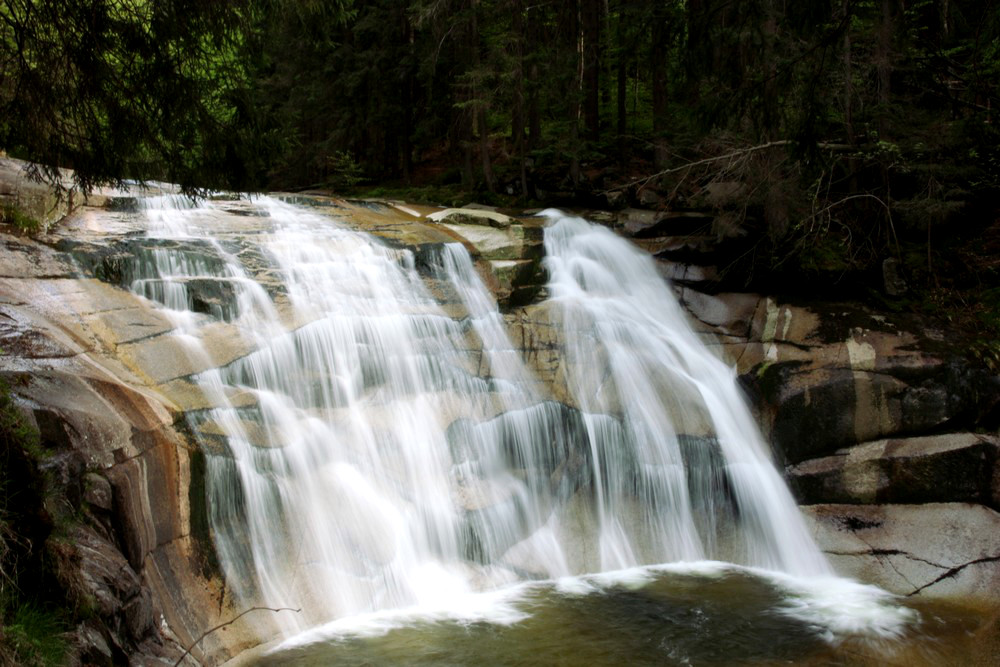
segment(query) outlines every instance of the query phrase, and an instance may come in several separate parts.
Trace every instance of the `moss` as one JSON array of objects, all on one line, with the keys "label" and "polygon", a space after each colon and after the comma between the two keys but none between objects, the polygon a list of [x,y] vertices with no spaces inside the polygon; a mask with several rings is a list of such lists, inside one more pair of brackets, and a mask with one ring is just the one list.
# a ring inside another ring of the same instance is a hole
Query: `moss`
[{"label": "moss", "polygon": [[25,234],[35,234],[42,230],[42,223],[22,210],[18,205],[12,202],[5,202],[0,208],[0,224],[8,225],[14,228],[17,232]]}]

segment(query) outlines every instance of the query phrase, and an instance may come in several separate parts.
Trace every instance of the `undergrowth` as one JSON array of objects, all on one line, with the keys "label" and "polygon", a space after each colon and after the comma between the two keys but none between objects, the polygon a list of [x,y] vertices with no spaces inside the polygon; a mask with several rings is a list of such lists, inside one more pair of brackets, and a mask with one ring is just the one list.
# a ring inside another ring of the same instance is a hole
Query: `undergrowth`
[{"label": "undergrowth", "polygon": [[42,591],[41,541],[29,532],[40,530],[38,514],[38,475],[32,473],[40,457],[44,455],[37,432],[26,423],[15,406],[6,383],[0,381],[0,498],[0,666],[21,665],[28,667],[49,667],[63,664],[68,650],[65,634],[68,623],[66,611],[44,601]]}]

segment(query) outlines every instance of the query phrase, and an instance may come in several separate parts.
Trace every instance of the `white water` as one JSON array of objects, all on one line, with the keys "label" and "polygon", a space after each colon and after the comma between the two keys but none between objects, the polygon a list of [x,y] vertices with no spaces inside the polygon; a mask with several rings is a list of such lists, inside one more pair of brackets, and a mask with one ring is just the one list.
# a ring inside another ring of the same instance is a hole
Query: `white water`
[{"label": "white water", "polygon": [[[227,581],[243,603],[304,610],[275,618],[286,635],[335,619],[384,617],[402,609],[482,617],[482,603],[507,599],[481,593],[541,580],[679,561],[724,560],[797,576],[829,577],[830,569],[809,536],[736,387],[734,373],[701,345],[650,258],[604,229],[550,210],[545,239],[552,319],[561,332],[561,377],[577,411],[546,397],[508,338],[503,318],[460,244],[444,246],[429,276],[419,275],[411,252],[392,248],[326,218],[266,197],[242,206],[254,215],[234,216],[214,201],[195,206],[162,197],[146,203],[150,237],[188,245],[157,249],[145,257],[132,288],[169,308],[188,355],[212,367],[211,327],[224,317],[232,334],[254,351],[228,365],[204,371],[194,378],[218,408],[191,415],[192,427],[206,439],[210,520]],[[226,312],[191,313],[193,279],[224,278],[236,302]],[[211,259],[191,255],[192,244]]]}]

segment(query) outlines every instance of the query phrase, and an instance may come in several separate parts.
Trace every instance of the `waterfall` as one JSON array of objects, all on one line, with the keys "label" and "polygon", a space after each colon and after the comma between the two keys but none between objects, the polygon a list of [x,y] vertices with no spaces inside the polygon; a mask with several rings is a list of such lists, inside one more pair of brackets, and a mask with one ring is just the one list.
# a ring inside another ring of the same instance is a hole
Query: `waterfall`
[{"label": "waterfall", "polygon": [[[548,395],[509,338],[506,323],[462,244],[444,244],[419,266],[412,251],[389,246],[345,223],[268,197],[237,203],[156,198],[143,205],[155,250],[138,255],[131,288],[165,307],[199,372],[192,378],[214,407],[189,412],[188,419],[206,454],[210,520],[225,578],[242,602],[304,609],[296,618],[281,617],[285,634],[336,618],[405,607],[447,608],[474,591],[496,590],[510,584],[677,561],[722,560],[799,575],[830,575],[830,570],[808,534],[739,393],[734,374],[701,343],[649,257],[604,229],[551,210],[545,236],[549,299],[544,305],[559,333],[563,401]],[[217,365],[212,354],[219,342],[237,341],[248,353]]]},{"label": "waterfall", "polygon": [[801,575],[830,574],[826,561],[809,536],[792,497],[771,462],[766,447],[738,389],[734,369],[726,366],[698,339],[665,281],[658,275],[652,258],[606,229],[552,210],[543,213],[551,220],[545,236],[546,261],[550,276],[550,291],[564,337],[563,351],[567,386],[581,408],[590,415],[619,415],[622,440],[603,444],[587,429],[595,455],[595,472],[601,530],[603,569],[625,568],[637,563],[629,541],[615,538],[630,531],[620,524],[620,508],[628,495],[637,495],[643,516],[639,528],[656,536],[665,550],[647,556],[659,561],[723,559]]}]

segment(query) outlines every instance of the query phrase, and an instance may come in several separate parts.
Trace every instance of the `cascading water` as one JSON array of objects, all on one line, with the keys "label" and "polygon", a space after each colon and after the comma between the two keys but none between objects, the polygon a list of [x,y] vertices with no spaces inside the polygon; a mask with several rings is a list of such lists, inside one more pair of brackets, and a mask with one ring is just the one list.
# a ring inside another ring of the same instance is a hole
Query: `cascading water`
[{"label": "cascading water", "polygon": [[[589,423],[587,432],[594,450],[597,504],[600,513],[602,569],[626,568],[638,563],[717,558],[803,575],[830,574],[829,567],[806,531],[792,497],[770,461],[758,431],[737,387],[734,371],[716,358],[691,330],[678,303],[657,272],[651,258],[606,229],[547,210],[551,223],[545,235],[546,262],[550,273],[550,290],[564,336],[563,350],[567,384],[578,405],[589,415],[619,415],[622,440],[600,443]],[[632,531],[620,522],[620,506],[634,496],[640,505],[643,519],[631,529],[654,536],[654,553],[638,557],[630,540],[618,538]]]},{"label": "cascading water", "polygon": [[[194,378],[214,407],[188,415],[207,453],[210,520],[227,581],[244,602],[303,609],[302,615],[280,617],[285,635],[334,619],[400,608],[469,611],[469,594],[541,580],[679,561],[722,560],[799,575],[827,577],[831,571],[809,536],[736,388],[734,373],[702,346],[650,258],[604,229],[550,210],[545,239],[550,314],[561,339],[560,373],[568,398],[559,403],[546,396],[508,337],[503,318],[462,245],[446,243],[419,272],[412,251],[395,249],[318,214],[264,197],[235,217],[218,201],[194,206],[163,197],[145,202],[150,238],[165,242],[136,267],[132,289],[168,307],[189,355],[205,369]],[[208,330],[221,322],[250,352],[220,367],[212,366]],[[228,291],[196,315],[194,290],[206,279],[221,280]]]}]

